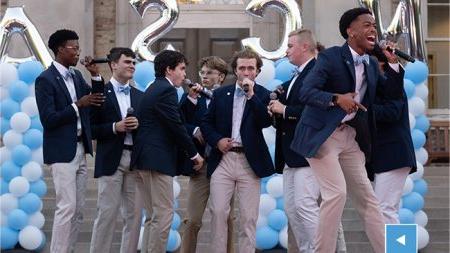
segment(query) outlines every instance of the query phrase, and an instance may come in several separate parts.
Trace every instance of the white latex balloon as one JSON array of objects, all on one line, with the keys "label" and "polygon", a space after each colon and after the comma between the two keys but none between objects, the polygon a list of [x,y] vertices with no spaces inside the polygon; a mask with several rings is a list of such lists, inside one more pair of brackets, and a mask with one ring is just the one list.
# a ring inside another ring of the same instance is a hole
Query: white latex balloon
[{"label": "white latex balloon", "polygon": [[424,248],[428,245],[429,241],[429,234],[427,230],[421,226],[417,226],[418,244],[418,248],[419,250]]},{"label": "white latex balloon", "polygon": [[419,226],[426,227],[426,226],[428,222],[428,217],[426,213],[422,210],[420,210],[414,214],[415,216],[415,223],[419,225]]},{"label": "white latex balloon", "polygon": [[29,96],[34,97],[35,97],[35,84],[33,83],[29,85]]},{"label": "white latex balloon", "polygon": [[271,126],[272,127],[264,128],[263,130],[263,134],[265,141],[267,145],[267,146],[271,146],[271,145],[275,144],[276,134],[276,129]]},{"label": "white latex balloon", "polygon": [[286,249],[287,249],[288,245],[288,239],[287,226],[285,226],[279,233],[279,242],[282,247]]},{"label": "white latex balloon", "polygon": [[17,112],[19,113],[15,113],[11,118],[10,123],[11,128],[16,131],[20,133],[22,133],[29,129],[31,125],[31,120],[29,116],[24,112]]},{"label": "white latex balloon", "polygon": [[409,113],[409,120],[410,130],[414,129],[416,122],[416,120],[413,114]]},{"label": "white latex balloon", "polygon": [[403,192],[402,196],[404,196],[410,193],[413,189],[414,184],[411,178],[407,177],[404,185]]},{"label": "white latex balloon", "polygon": [[428,97],[429,92],[428,88],[425,83],[421,83],[421,84],[415,86],[415,95],[425,101]]},{"label": "white latex balloon", "polygon": [[258,217],[256,225],[256,228],[263,227],[263,226],[267,226],[268,222],[267,220],[267,216],[266,216],[259,214]]},{"label": "white latex balloon", "polygon": [[141,251],[139,250],[141,250],[142,242],[143,235],[144,231],[144,227],[142,226],[141,225],[140,232],[138,242],[137,250]]},{"label": "white latex balloon", "polygon": [[258,75],[255,80],[256,82],[257,83],[264,86],[265,85],[275,78],[275,67],[273,61],[272,61],[268,59],[262,59],[263,63],[263,66],[261,67],[261,71]]},{"label": "white latex balloon", "polygon": [[37,149],[32,151],[32,159],[30,160],[34,161],[39,164],[42,165],[44,164],[43,159],[43,152],[42,147],[41,147]]},{"label": "white latex balloon", "polygon": [[9,191],[16,197],[20,197],[29,192],[30,186],[30,185],[28,181],[25,177],[20,176],[12,179],[9,184]]},{"label": "white latex balloon", "polygon": [[283,180],[282,176],[274,176],[268,180],[266,187],[267,191],[272,197],[277,198],[283,196]]},{"label": "white latex balloon", "polygon": [[176,179],[173,179],[173,191],[174,199],[175,199],[179,196],[181,189],[180,185]]},{"label": "white latex balloon", "polygon": [[7,215],[13,210],[18,208],[18,199],[13,194],[9,193],[5,193],[0,196],[0,207],[2,214]]},{"label": "white latex balloon", "polygon": [[19,233],[19,242],[22,247],[28,250],[34,250],[40,247],[44,238],[43,239],[43,234],[37,227],[33,226],[26,226],[26,227],[22,229]]},{"label": "white latex balloon", "polygon": [[425,165],[428,159],[428,152],[422,147],[416,150],[415,151],[415,155],[418,162],[423,165],[424,163]]},{"label": "white latex balloon", "polygon": [[37,106],[35,97],[28,97],[24,99],[21,104],[21,111],[25,113],[30,117],[32,117],[38,115],[39,112]]},{"label": "white latex balloon", "polygon": [[0,148],[0,164],[2,164],[6,161],[11,160],[11,151],[5,146],[1,147]]},{"label": "white latex balloon", "polygon": [[415,116],[417,116],[416,117],[425,113],[425,104],[423,100],[421,98],[417,97],[412,97],[412,98],[408,100],[408,104],[409,112]]},{"label": "white latex balloon", "polygon": [[5,63],[0,63],[0,86],[6,88],[7,88],[9,84],[13,81],[18,79],[18,74],[17,69],[13,64]]},{"label": "white latex balloon", "polygon": [[40,212],[39,211],[34,213],[29,216],[29,225],[34,226],[40,229],[42,228],[45,223],[45,219],[44,215]]},{"label": "white latex balloon", "polygon": [[3,136],[3,142],[6,147],[10,150],[11,150],[16,146],[20,144],[22,144],[22,140],[23,138],[22,134],[16,131],[11,129],[12,130],[8,130]]},{"label": "white latex balloon", "polygon": [[273,210],[276,208],[276,200],[271,195],[267,194],[261,194],[260,196],[259,215],[266,216]]},{"label": "white latex balloon", "polygon": [[22,176],[26,178],[28,181],[33,182],[39,180],[41,177],[43,172],[41,167],[40,164],[34,161],[30,161],[32,162],[29,162],[23,166],[21,172]]},{"label": "white latex balloon", "polygon": [[0,87],[0,100],[1,100],[5,99],[9,97],[9,92],[7,88]]},{"label": "white latex balloon", "polygon": [[417,180],[422,178],[424,173],[424,168],[422,164],[420,162],[416,161],[417,167],[417,171],[409,175],[413,181]]}]

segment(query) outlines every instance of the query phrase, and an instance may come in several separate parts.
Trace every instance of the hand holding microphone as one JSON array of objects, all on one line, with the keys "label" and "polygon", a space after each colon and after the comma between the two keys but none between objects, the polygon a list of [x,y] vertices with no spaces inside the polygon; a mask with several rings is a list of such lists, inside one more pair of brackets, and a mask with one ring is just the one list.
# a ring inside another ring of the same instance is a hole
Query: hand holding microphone
[{"label": "hand holding microphone", "polygon": [[120,121],[115,123],[114,125],[116,133],[117,132],[128,132],[137,129],[139,125],[138,120],[134,115],[134,110],[131,106],[127,109],[127,113],[125,118]]},{"label": "hand holding microphone", "polygon": [[245,92],[247,97],[250,98],[254,95],[254,88],[255,82],[250,79],[246,77],[241,77],[238,79],[238,83],[240,82],[242,90]]},{"label": "hand holding microphone", "polygon": [[85,58],[80,60],[80,63],[85,66],[88,71],[90,72],[91,76],[99,76],[100,74],[100,72],[98,66],[97,67],[96,63],[101,63],[97,61],[99,59],[95,59],[90,56],[85,56]]},{"label": "hand holding microphone", "polygon": [[413,63],[415,60],[413,57],[397,49],[394,43],[389,41],[384,40],[380,40],[378,44],[385,54],[388,59],[389,63],[397,63],[398,61],[396,56],[397,56],[405,60]]},{"label": "hand holding microphone", "polygon": [[213,94],[213,92],[202,86],[196,83],[193,83],[190,79],[186,79],[183,81],[184,85],[187,85],[190,89],[191,90],[196,93],[201,94],[210,99],[212,98]]}]

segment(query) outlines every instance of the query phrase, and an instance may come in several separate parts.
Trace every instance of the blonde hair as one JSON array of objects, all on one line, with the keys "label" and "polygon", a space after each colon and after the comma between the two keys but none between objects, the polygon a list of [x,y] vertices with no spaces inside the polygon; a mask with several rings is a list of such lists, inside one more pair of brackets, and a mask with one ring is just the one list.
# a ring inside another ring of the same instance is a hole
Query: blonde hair
[{"label": "blonde hair", "polygon": [[297,36],[298,40],[296,40],[300,43],[301,42],[306,42],[308,43],[310,52],[314,52],[316,51],[317,43],[314,35],[311,30],[307,29],[298,29],[289,33],[288,37],[295,36]]}]

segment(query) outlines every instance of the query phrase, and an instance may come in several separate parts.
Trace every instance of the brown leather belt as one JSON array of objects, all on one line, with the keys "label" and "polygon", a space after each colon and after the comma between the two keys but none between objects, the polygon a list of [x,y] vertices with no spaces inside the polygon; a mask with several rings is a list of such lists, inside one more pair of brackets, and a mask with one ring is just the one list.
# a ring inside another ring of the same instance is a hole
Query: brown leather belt
[{"label": "brown leather belt", "polygon": [[240,153],[244,153],[244,148],[242,147],[233,147],[228,150],[231,152]]},{"label": "brown leather belt", "polygon": [[82,142],[82,136],[80,135],[81,136],[77,136],[77,142]]},{"label": "brown leather belt", "polygon": [[127,150],[132,151],[133,147],[134,146],[130,145],[124,144],[124,149]]}]

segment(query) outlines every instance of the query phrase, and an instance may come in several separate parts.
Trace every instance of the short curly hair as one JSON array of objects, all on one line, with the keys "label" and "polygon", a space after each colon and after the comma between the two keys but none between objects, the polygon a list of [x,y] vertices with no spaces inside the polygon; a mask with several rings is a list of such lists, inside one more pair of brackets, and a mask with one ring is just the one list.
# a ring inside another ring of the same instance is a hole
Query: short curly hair
[{"label": "short curly hair", "polygon": [[231,67],[234,73],[236,71],[237,65],[237,60],[240,59],[255,59],[256,61],[256,65],[258,73],[260,71],[263,64],[261,57],[254,51],[251,49],[246,47],[246,48],[240,51],[234,53],[234,54],[231,60]]},{"label": "short curly hair", "polygon": [[345,40],[349,37],[347,33],[347,28],[350,27],[351,23],[355,20],[361,15],[368,14],[372,15],[372,13],[369,9],[360,7],[361,8],[354,8],[346,11],[341,17],[339,21],[339,27],[340,33]]},{"label": "short curly hair", "polygon": [[76,32],[66,29],[60,29],[62,30],[58,30],[52,34],[49,38],[48,42],[48,46],[53,52],[55,56],[56,57],[58,50],[58,48],[65,45],[68,40],[78,40],[79,38]]},{"label": "short curly hair", "polygon": [[175,69],[178,65],[178,64],[183,63],[188,64],[186,57],[181,53],[176,51],[168,50],[163,50],[155,57],[154,62],[155,77],[165,77],[165,73],[168,66],[170,70],[171,69]]}]

